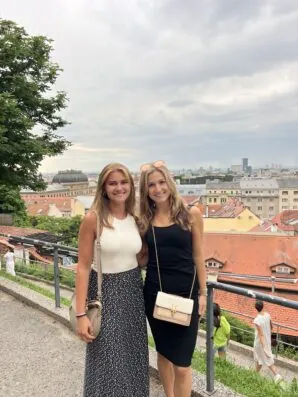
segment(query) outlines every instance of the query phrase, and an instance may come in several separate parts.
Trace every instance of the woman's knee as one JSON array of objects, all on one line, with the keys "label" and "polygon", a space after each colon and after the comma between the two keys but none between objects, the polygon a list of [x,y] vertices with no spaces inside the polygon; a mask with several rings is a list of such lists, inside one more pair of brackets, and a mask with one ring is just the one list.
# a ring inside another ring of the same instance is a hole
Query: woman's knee
[{"label": "woman's knee", "polygon": [[158,362],[164,365],[171,366],[173,366],[172,362],[165,357],[159,353],[157,354]]},{"label": "woman's knee", "polygon": [[174,364],[174,372],[176,377],[180,378],[184,378],[188,377],[191,373],[191,367],[185,367],[175,366]]}]

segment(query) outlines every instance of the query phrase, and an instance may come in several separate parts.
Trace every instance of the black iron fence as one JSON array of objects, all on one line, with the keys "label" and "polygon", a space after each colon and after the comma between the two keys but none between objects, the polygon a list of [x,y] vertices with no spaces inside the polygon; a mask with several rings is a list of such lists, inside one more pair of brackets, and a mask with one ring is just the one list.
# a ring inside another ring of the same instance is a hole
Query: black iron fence
[{"label": "black iron fence", "polygon": [[[207,321],[206,346],[207,352],[207,367],[206,378],[207,384],[206,389],[207,393],[212,394],[214,391],[214,359],[213,336],[213,293],[214,289],[217,289],[243,296],[253,299],[257,299],[293,309],[298,310],[298,302],[275,296],[266,294],[249,289],[242,288],[231,285],[218,282],[208,281],[207,286],[208,293],[207,296],[207,311],[206,315]],[[60,307],[60,294],[59,261],[59,252],[73,257],[78,255],[78,249],[44,241],[31,239],[26,237],[10,236],[9,235],[0,233],[0,236],[11,237],[14,241],[27,246],[43,246],[48,248],[52,252],[53,258],[55,294],[55,303],[56,307]]]},{"label": "black iron fence", "polygon": [[207,358],[207,368],[206,377],[207,385],[206,389],[207,393],[211,394],[215,391],[214,388],[214,359],[213,336],[213,293],[214,289],[217,289],[232,293],[239,295],[245,296],[252,299],[257,299],[274,304],[298,310],[298,302],[275,296],[262,293],[249,289],[242,288],[218,282],[207,281],[207,286],[207,332],[206,336]]}]

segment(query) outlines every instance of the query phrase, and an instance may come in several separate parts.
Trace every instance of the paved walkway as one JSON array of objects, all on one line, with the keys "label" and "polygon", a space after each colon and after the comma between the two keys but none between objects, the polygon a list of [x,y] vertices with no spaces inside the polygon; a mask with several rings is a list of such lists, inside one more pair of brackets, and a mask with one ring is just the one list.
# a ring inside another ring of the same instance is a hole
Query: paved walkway
[{"label": "paved walkway", "polygon": [[[0,291],[0,311],[1,315],[0,330],[0,343],[1,347],[0,362],[1,373],[0,382],[0,396],[13,397],[19,396],[24,397],[61,397],[77,397],[82,396],[82,390],[84,363],[84,343],[80,341],[65,327],[46,315],[23,304],[12,297]],[[160,388],[155,381],[151,381],[151,397],[159,397],[163,396]]]},{"label": "paved walkway", "polygon": [[[254,368],[254,363],[253,358],[248,355],[228,349],[227,355],[228,359],[232,361],[236,364],[248,368]],[[279,372],[287,382],[290,382],[294,377],[298,378],[298,374],[293,371],[288,370],[280,368]],[[29,280],[30,282],[40,286],[53,292],[54,292],[54,286],[39,281]],[[70,299],[72,295],[72,292],[61,288],[60,291],[60,296]],[[205,340],[200,336],[197,343],[200,350],[204,350],[206,346],[205,345]],[[265,376],[273,378],[271,372],[268,368],[263,368],[261,373]]]}]

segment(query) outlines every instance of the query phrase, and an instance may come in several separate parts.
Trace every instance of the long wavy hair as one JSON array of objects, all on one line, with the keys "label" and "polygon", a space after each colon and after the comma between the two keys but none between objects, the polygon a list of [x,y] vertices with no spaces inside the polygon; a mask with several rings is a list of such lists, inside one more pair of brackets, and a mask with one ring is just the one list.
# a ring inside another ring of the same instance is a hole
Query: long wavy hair
[{"label": "long wavy hair", "polygon": [[158,167],[151,165],[150,167],[141,173],[139,188],[140,195],[139,216],[139,227],[142,235],[146,233],[155,215],[156,211],[155,203],[149,196],[149,185],[148,187],[149,176],[156,171],[161,173],[165,180],[170,191],[169,203],[170,207],[171,221],[186,230],[191,230],[191,219],[189,211],[182,200],[177,190],[176,185],[167,167],[163,165]]},{"label": "long wavy hair", "polygon": [[122,172],[125,178],[129,181],[130,187],[130,194],[128,198],[125,203],[125,208],[128,214],[132,215],[135,219],[135,189],[133,179],[127,167],[120,163],[110,163],[103,168],[99,176],[98,181],[96,193],[91,209],[97,213],[99,217],[99,222],[103,227],[112,228],[111,219],[112,219],[108,204],[109,202],[105,189],[105,185],[108,178],[111,173],[117,171]]}]

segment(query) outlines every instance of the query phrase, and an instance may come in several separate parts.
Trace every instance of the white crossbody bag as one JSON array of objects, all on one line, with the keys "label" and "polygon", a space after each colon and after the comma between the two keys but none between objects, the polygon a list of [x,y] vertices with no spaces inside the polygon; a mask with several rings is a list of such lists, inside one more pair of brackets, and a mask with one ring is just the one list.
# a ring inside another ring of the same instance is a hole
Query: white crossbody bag
[{"label": "white crossbody bag", "polygon": [[190,293],[189,298],[185,298],[180,296],[166,293],[162,291],[162,287],[161,280],[157,247],[154,227],[152,224],[152,230],[154,242],[156,257],[157,266],[159,281],[160,290],[157,295],[153,315],[154,318],[165,321],[185,326],[189,326],[190,325],[194,304],[194,300],[191,298],[194,286],[196,274],[196,267],[194,272],[194,276]]}]

